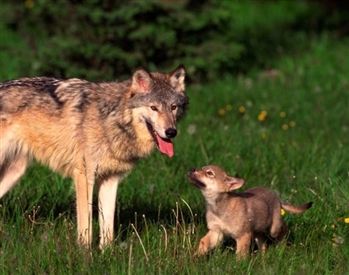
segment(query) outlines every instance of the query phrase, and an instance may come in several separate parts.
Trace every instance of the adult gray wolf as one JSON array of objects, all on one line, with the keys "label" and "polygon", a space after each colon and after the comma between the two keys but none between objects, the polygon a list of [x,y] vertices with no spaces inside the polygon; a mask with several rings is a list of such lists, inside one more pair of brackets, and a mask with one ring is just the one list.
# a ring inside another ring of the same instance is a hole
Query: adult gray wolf
[{"label": "adult gray wolf", "polygon": [[0,83],[0,125],[1,129],[0,150],[0,198],[11,189],[24,173],[28,165],[33,158],[65,176],[73,177],[76,189],[78,242],[89,248],[92,237],[92,195],[95,182],[98,186],[100,237],[100,248],[110,243],[113,238],[113,230],[116,196],[119,181],[130,172],[136,161],[149,155],[155,146],[163,153],[171,157],[174,152],[171,140],[177,135],[176,122],[184,116],[188,102],[185,92],[185,70],[182,64],[169,74],[150,72],[143,68],[136,69],[131,79],[119,82],[96,83],[78,79],[64,80],[46,77],[24,78]]},{"label": "adult gray wolf", "polygon": [[201,240],[196,255],[206,254],[210,250],[214,248],[218,243],[222,241],[224,234],[229,236],[235,239],[237,244],[236,252],[238,259],[247,258],[252,240],[255,239],[258,247],[263,253],[266,251],[266,244],[263,232],[268,229],[272,238],[280,241],[284,238],[288,231],[285,222],[281,217],[281,208],[295,214],[303,212],[311,207],[312,202],[299,206],[295,206],[283,201],[271,190],[261,187],[254,187],[238,194],[234,193],[234,190],[239,188],[245,183],[244,179],[229,176],[222,168],[214,165],[210,165],[199,169],[191,168],[188,174],[189,179],[194,185],[200,189],[205,198],[207,210],[206,215],[207,223],[209,231]]}]

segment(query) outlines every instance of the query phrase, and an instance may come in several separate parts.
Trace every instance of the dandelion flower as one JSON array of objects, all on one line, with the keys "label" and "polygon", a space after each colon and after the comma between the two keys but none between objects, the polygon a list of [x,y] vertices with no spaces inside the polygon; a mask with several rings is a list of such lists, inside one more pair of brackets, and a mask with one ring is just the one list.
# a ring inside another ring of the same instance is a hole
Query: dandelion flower
[{"label": "dandelion flower", "polygon": [[196,125],[192,124],[188,126],[187,131],[190,135],[193,135],[196,131]]},{"label": "dandelion flower", "polygon": [[345,223],[349,224],[349,217],[347,218],[345,218],[344,221]]},{"label": "dandelion flower", "polygon": [[260,121],[264,121],[267,115],[267,111],[263,110],[263,112],[262,110],[258,117],[259,122]]},{"label": "dandelion flower", "polygon": [[296,124],[295,121],[290,121],[289,124],[289,126],[294,127],[295,127]]},{"label": "dandelion flower", "polygon": [[282,118],[286,117],[286,112],[282,111],[281,113],[280,111],[280,117]]},{"label": "dandelion flower", "polygon": [[284,216],[285,214],[285,210],[283,209],[281,209],[281,216]]},{"label": "dandelion flower", "polygon": [[246,110],[244,106],[240,106],[238,110],[240,113],[245,113]]},{"label": "dandelion flower", "polygon": [[222,108],[218,110],[218,113],[220,116],[224,116],[226,114],[226,110]]},{"label": "dandelion flower", "polygon": [[283,124],[282,127],[283,130],[287,130],[288,129],[288,125],[287,124]]},{"label": "dandelion flower", "polygon": [[332,228],[330,229],[335,229],[335,225],[333,224],[332,223],[330,227]]}]

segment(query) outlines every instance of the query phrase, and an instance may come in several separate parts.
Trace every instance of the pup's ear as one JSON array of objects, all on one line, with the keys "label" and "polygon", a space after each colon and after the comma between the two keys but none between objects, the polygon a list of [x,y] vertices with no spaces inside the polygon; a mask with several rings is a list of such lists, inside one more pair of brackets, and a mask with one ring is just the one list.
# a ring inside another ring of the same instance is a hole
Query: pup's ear
[{"label": "pup's ear", "polygon": [[237,189],[241,187],[245,182],[245,180],[241,178],[230,177],[228,176],[225,180],[225,184],[226,182],[228,186],[228,190],[229,192]]},{"label": "pup's ear", "polygon": [[169,78],[170,84],[175,90],[177,92],[179,92],[184,93],[185,89],[185,83],[184,83],[186,71],[183,65],[179,65],[173,72],[169,74]]},{"label": "pup's ear", "polygon": [[140,92],[146,93],[150,91],[150,87],[152,80],[152,78],[150,74],[145,68],[141,67],[134,72],[134,73],[132,77],[132,83],[131,88],[135,93]]}]

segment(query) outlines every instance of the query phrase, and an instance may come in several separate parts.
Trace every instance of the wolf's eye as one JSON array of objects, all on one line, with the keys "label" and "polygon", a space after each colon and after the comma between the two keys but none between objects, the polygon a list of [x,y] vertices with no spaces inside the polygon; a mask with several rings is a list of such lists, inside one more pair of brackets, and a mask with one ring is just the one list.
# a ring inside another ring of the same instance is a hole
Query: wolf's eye
[{"label": "wolf's eye", "polygon": [[214,176],[214,174],[210,171],[208,171],[206,172],[208,176]]},{"label": "wolf's eye", "polygon": [[156,106],[150,106],[151,110],[156,111],[158,110]]},{"label": "wolf's eye", "polygon": [[176,110],[177,109],[177,105],[172,105],[171,108],[172,110]]}]

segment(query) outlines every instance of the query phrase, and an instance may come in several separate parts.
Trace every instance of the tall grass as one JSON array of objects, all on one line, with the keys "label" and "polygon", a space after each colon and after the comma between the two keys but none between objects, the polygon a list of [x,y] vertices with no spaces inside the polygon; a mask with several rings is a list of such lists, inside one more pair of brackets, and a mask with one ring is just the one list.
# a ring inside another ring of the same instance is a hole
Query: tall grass
[{"label": "tall grass", "polygon": [[[334,41],[325,36],[310,43],[308,52],[285,57],[274,64],[273,70],[251,72],[247,75],[225,78],[206,84],[189,85],[187,91],[190,98],[190,109],[186,118],[181,124],[179,135],[175,140],[175,156],[170,160],[156,151],[150,158],[140,161],[130,175],[120,184],[117,206],[116,235],[113,245],[102,254],[97,248],[97,218],[94,222],[95,242],[90,253],[82,250],[76,245],[76,227],[73,189],[70,180],[62,178],[35,163],[17,186],[0,201],[0,273],[5,274],[238,274],[348,274],[349,242],[349,153],[349,61],[349,41]],[[245,178],[247,182],[242,189],[260,185],[273,189],[284,199],[294,203],[314,202],[313,208],[301,215],[284,215],[291,232],[286,244],[271,245],[265,257],[255,253],[247,262],[237,262],[234,253],[234,242],[227,240],[207,257],[194,258],[193,255],[200,239],[206,232],[204,215],[205,207],[202,195],[187,179],[187,171],[192,167],[200,167],[210,163],[221,165],[232,174]]]}]

